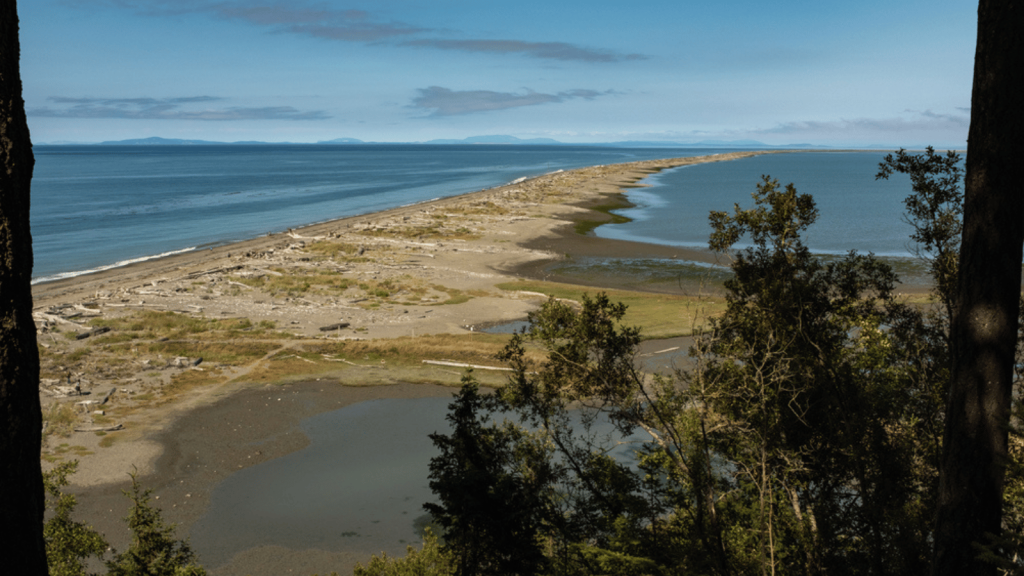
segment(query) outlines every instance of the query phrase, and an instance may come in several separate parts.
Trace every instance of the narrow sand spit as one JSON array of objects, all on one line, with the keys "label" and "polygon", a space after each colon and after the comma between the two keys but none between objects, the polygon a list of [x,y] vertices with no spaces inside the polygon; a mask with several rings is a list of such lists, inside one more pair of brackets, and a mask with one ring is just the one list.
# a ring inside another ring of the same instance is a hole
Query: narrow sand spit
[{"label": "narrow sand spit", "polygon": [[[543,301],[535,295],[500,289],[496,285],[539,274],[540,265],[567,255],[680,255],[693,260],[709,260],[710,254],[660,246],[603,240],[573,233],[573,221],[601,219],[604,215],[587,207],[607,204],[627,187],[660,170],[689,164],[732,160],[766,152],[741,152],[701,157],[645,161],[565,171],[470,194],[312,226],[33,287],[43,370],[40,394],[48,417],[45,462],[78,459],[80,471],[71,479],[80,499],[80,513],[122,549],[127,538],[120,521],[127,505],[120,493],[133,469],[156,494],[168,520],[186,527],[203,513],[211,487],[232,472],[301,448],[307,442],[296,426],[303,417],[367,399],[451,394],[451,388],[402,382],[458,383],[458,369],[393,367],[376,355],[383,340],[408,342],[427,335],[469,335],[477,325],[522,319]],[[258,549],[243,554],[226,573],[279,573],[273,566],[301,568],[296,573],[345,569],[354,558],[325,552]],[[276,398],[272,409],[261,409],[268,394]],[[484,364],[469,352],[462,357]]]}]

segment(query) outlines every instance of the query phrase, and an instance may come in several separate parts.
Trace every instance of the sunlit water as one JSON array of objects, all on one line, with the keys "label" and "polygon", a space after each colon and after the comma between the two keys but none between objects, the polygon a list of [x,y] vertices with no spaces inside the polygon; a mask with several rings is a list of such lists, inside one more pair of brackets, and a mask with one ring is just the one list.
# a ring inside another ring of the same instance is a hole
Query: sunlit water
[{"label": "sunlit water", "polygon": [[261,146],[228,145],[220,146],[37,146],[32,192],[32,228],[35,256],[34,279],[65,276],[162,254],[245,239],[321,221],[368,213],[501,185],[523,177],[591,165],[704,154],[715,151],[696,149],[626,149],[572,146],[265,145]]},{"label": "sunlit water", "polygon": [[637,207],[617,212],[633,220],[629,223],[600,226],[595,232],[600,237],[648,242],[688,247],[707,247],[711,230],[708,219],[710,211],[733,212],[735,203],[745,209],[754,207],[752,196],[763,174],[778,180],[782,186],[792,182],[798,192],[813,195],[819,211],[819,219],[805,234],[805,243],[815,252],[844,254],[851,249],[883,256],[912,256],[911,226],[903,221],[903,200],[911,191],[908,177],[897,174],[887,180],[874,179],[884,154],[876,152],[819,152],[763,155],[731,161],[696,165],[674,169],[647,179],[651,187],[627,190],[627,197]]}]

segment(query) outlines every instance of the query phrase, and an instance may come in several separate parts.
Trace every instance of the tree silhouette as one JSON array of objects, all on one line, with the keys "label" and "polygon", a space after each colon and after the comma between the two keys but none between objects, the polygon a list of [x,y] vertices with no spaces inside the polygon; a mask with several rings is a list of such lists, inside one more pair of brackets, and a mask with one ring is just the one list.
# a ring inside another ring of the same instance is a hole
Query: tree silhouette
[{"label": "tree silhouette", "polygon": [[1024,155],[1024,108],[1020,107],[1024,86],[1024,4],[1010,0],[980,0],[978,14],[978,28],[968,152],[966,162],[964,222],[961,248],[958,302],[951,327],[952,363],[951,389],[948,398],[936,522],[933,575],[994,574],[996,566],[976,560],[979,544],[1001,532],[1003,493],[1006,465],[1013,368],[1018,325],[1024,219],[1024,164],[1021,160]]},{"label": "tree silhouette", "polygon": [[38,393],[39,365],[35,326],[32,317],[31,273],[33,264],[29,221],[30,189],[34,160],[24,108],[19,66],[20,53],[16,1],[0,0],[0,488],[0,532],[0,557],[4,558],[4,572],[12,574],[48,574],[43,531],[44,494],[40,462],[41,438],[41,413]]}]

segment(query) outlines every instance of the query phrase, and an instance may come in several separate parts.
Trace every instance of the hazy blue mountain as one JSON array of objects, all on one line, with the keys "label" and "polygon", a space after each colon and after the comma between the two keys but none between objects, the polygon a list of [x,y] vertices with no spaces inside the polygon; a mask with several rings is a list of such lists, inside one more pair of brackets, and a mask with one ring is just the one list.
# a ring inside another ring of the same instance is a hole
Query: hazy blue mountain
[{"label": "hazy blue mountain", "polygon": [[[116,141],[106,141],[98,143],[101,145],[144,146],[149,145],[172,146],[180,145],[184,146],[203,145],[264,145],[272,143],[257,141],[247,141],[225,142],[183,139],[170,139],[158,137],[148,137],[150,138],[131,139]],[[286,142],[279,142],[271,144],[289,144]]]},{"label": "hazy blue mountain", "polygon": [[352,138],[337,138],[332,140],[322,141],[318,141],[317,144],[362,144],[366,142],[358,139]]},{"label": "hazy blue mountain", "polygon": [[484,136],[475,136],[462,139],[437,139],[424,142],[424,144],[501,144],[540,145],[565,145],[555,140],[547,138],[521,139],[513,136],[505,135],[486,135]]}]

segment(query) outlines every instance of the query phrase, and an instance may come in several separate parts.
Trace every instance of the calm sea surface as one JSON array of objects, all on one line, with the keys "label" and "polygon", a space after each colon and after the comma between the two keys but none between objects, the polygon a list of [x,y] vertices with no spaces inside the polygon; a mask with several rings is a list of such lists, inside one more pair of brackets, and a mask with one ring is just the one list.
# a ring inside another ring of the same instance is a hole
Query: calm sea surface
[{"label": "calm sea surface", "polygon": [[897,174],[889,180],[874,180],[884,154],[875,152],[817,152],[766,155],[732,161],[696,165],[668,171],[645,180],[653,187],[628,190],[627,197],[638,207],[618,212],[632,219],[630,223],[598,227],[595,234],[602,237],[693,247],[706,247],[711,230],[707,219],[711,210],[732,212],[735,202],[743,208],[753,208],[752,194],[763,175],[768,175],[783,185],[793,183],[799,193],[809,193],[814,197],[820,213],[817,223],[808,229],[804,241],[814,252],[843,253],[853,249],[882,256],[911,256],[910,226],[902,221],[903,200],[910,192],[909,178]]},{"label": "calm sea surface", "polygon": [[320,221],[367,213],[501,185],[521,177],[535,176],[558,170],[647,159],[707,154],[714,151],[694,149],[623,149],[596,147],[528,146],[278,145],[228,146],[37,146],[33,185],[32,227],[35,255],[34,279],[52,279],[162,254],[246,239]]},{"label": "calm sea surface", "polygon": [[[722,152],[704,149],[623,149],[596,147],[355,145],[351,146],[302,145],[232,146],[37,146],[32,213],[36,281],[59,278],[160,255],[241,240],[312,223],[382,210],[505,184],[517,178],[591,165]],[[654,187],[630,190],[628,196],[638,207],[622,212],[634,222],[599,227],[599,236],[687,246],[706,246],[709,210],[730,210],[735,201],[748,208],[756,184],[764,173],[814,195],[822,216],[806,237],[813,250],[825,252],[872,251],[880,255],[908,255],[908,226],[901,221],[902,199],[909,191],[909,182],[900,177],[887,182],[873,180],[883,154],[867,152],[837,153],[826,152],[771,155],[675,169],[646,180]]]}]

